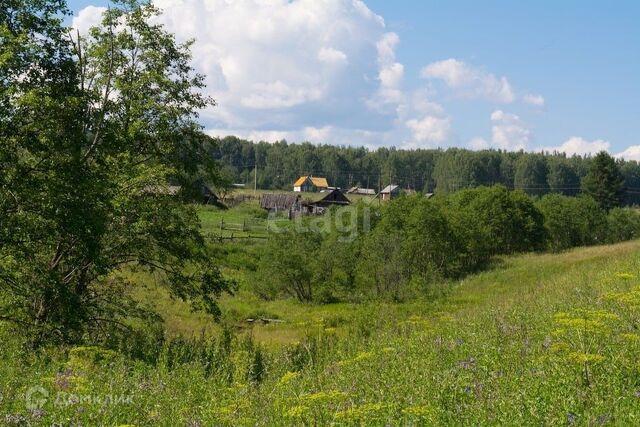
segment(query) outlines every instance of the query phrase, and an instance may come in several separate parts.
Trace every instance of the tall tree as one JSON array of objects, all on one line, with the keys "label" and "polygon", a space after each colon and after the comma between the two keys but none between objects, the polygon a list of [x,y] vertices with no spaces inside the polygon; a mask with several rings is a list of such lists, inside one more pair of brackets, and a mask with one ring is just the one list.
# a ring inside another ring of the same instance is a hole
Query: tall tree
[{"label": "tall tree", "polygon": [[548,185],[551,192],[572,196],[576,196],[580,189],[580,180],[577,174],[564,157],[551,157],[548,161],[549,168],[547,178]]},{"label": "tall tree", "polygon": [[14,0],[0,10],[0,109],[0,279],[0,320],[18,323],[35,344],[45,341],[75,342],[107,340],[112,333],[129,328],[131,315],[145,316],[126,288],[132,286],[120,272],[127,267],[157,271],[172,295],[188,300],[216,316],[219,312],[215,297],[230,286],[207,255],[195,210],[167,194],[166,182],[182,174],[186,152],[200,150],[200,129],[194,120],[197,110],[213,102],[200,94],[204,79],[190,68],[189,44],[179,45],[161,26],[151,23],[158,11],[149,4],[140,4],[135,0],[119,1],[105,13],[102,25],[91,30],[90,36],[70,38],[61,22],[67,11],[62,0]]},{"label": "tall tree", "polygon": [[537,154],[523,154],[518,160],[515,167],[514,186],[516,189],[520,189],[531,195],[542,195],[548,192],[549,188],[547,182],[548,166],[544,156]]},{"label": "tall tree", "polygon": [[593,158],[588,172],[582,181],[582,189],[584,193],[594,198],[602,208],[608,211],[614,207],[620,206],[622,202],[624,180],[619,166],[614,159],[605,151],[601,151]]}]

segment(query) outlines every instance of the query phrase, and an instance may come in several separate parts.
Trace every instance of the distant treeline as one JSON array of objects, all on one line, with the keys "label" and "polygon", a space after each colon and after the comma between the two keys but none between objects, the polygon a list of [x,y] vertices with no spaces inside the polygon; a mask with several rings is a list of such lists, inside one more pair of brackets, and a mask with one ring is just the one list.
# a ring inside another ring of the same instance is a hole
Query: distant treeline
[{"label": "distant treeline", "polygon": [[[327,177],[330,185],[345,188],[356,186],[378,189],[391,183],[419,191],[449,193],[461,189],[502,184],[510,189],[519,188],[531,195],[542,195],[548,193],[558,193],[566,195],[577,195],[580,191],[582,179],[586,176],[593,158],[589,156],[567,156],[562,153],[543,153],[511,152],[496,150],[472,151],[458,148],[440,149],[420,149],[410,150],[382,147],[374,151],[365,148],[327,145],[316,145],[308,143],[292,144],[283,141],[275,143],[260,142],[256,143],[231,136],[220,139],[211,139],[210,154],[226,166],[225,173],[236,183],[254,184],[254,169],[257,164],[257,183],[259,188],[288,189],[298,176],[308,174]],[[618,160],[618,165],[624,178],[624,205],[640,204],[640,164],[635,161]]]}]

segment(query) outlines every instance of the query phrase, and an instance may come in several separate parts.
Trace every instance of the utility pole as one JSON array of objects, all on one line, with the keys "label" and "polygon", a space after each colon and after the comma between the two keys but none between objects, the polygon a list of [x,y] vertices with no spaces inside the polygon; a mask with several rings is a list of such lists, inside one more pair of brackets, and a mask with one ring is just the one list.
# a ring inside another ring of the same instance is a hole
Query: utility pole
[{"label": "utility pole", "polygon": [[256,196],[257,192],[257,160],[254,166],[254,197]]}]

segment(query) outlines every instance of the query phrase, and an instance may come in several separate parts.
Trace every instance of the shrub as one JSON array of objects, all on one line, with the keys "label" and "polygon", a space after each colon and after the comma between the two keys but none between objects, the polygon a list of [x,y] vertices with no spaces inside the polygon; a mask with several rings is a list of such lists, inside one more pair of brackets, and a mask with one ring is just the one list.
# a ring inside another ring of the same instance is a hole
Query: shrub
[{"label": "shrub", "polygon": [[609,213],[607,217],[607,241],[610,243],[614,243],[622,241],[631,240],[640,237],[640,214],[637,209],[629,208],[614,208]]},{"label": "shrub", "polygon": [[548,234],[547,244],[549,249],[558,251],[578,246],[604,243],[607,223],[606,214],[590,196],[570,197],[557,194],[550,194],[545,196],[536,204],[544,216],[544,224]]},{"label": "shrub", "polygon": [[464,240],[467,251],[467,269],[473,269],[481,265],[494,255],[543,249],[545,236],[542,213],[537,209],[530,197],[520,191],[509,192],[504,186],[499,185],[492,187],[482,187],[461,191],[451,196],[447,202],[448,208],[448,214],[456,224],[461,233],[465,235]]}]

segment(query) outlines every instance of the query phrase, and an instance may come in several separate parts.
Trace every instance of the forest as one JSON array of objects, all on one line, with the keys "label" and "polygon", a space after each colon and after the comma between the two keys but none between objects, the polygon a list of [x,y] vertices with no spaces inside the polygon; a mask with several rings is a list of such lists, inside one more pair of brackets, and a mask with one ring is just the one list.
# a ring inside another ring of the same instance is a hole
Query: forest
[{"label": "forest", "polygon": [[[581,182],[588,172],[593,156],[568,156],[563,153],[551,153],[511,152],[496,150],[473,151],[459,148],[410,150],[384,147],[372,150],[361,147],[351,147],[305,143],[295,144],[282,141],[274,143],[246,141],[233,136],[221,138],[209,138],[208,152],[224,166],[224,175],[234,182],[253,187],[256,166],[258,188],[291,189],[292,184],[300,175],[312,175],[328,177],[330,185],[346,189],[356,186],[378,190],[391,183],[424,193],[435,192],[447,193],[466,188],[501,184],[510,189],[520,189],[531,195],[542,195],[550,192],[573,196],[580,192]],[[640,204],[640,166],[637,161],[618,159],[617,163],[623,178],[624,205]]]}]

